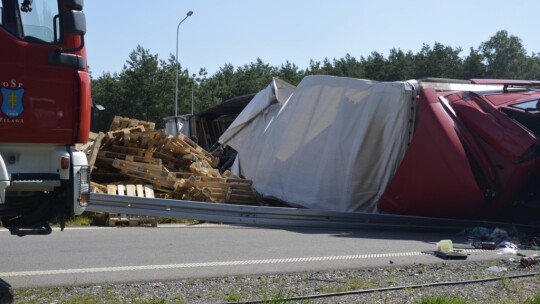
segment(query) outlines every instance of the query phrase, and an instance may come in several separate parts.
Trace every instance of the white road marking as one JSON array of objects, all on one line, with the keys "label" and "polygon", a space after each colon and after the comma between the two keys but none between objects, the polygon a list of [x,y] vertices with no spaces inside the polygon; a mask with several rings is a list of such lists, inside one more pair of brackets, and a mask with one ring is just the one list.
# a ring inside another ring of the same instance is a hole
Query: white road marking
[{"label": "white road marking", "polygon": [[[0,278],[14,277],[49,275],[74,274],[96,273],[107,272],[116,272],[139,271],[148,270],[171,269],[178,269],[206,267],[241,266],[250,265],[271,264],[297,263],[348,260],[354,260],[378,258],[390,258],[410,256],[416,256],[425,255],[425,253],[417,252],[406,252],[402,253],[394,253],[372,254],[336,256],[314,257],[287,258],[279,259],[265,259],[255,260],[233,261],[210,262],[175,264],[156,265],[136,266],[103,267],[91,268],[69,269],[50,270],[30,271],[8,272],[0,272]],[[484,250],[467,250],[464,252],[480,252]]]}]

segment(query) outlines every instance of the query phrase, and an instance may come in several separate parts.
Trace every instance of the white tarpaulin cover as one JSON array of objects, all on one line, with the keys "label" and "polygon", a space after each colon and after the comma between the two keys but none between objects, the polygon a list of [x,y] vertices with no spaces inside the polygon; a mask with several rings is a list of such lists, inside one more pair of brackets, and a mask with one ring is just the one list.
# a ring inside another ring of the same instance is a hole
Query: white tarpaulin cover
[{"label": "white tarpaulin cover", "polygon": [[376,204],[395,172],[405,153],[414,121],[414,92],[417,82],[379,82],[349,78],[326,76],[308,76],[296,87],[276,79],[265,89],[258,93],[222,136],[219,141],[234,148],[238,153],[235,165],[241,175],[253,181],[253,186],[261,195],[276,198],[292,204],[309,208],[342,211],[376,211]]}]

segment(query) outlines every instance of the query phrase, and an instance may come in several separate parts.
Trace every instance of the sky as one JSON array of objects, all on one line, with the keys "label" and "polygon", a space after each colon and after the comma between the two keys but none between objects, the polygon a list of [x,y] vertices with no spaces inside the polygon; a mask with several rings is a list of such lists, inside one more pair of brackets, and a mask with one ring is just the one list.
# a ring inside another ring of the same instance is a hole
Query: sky
[{"label": "sky", "polygon": [[[303,69],[308,68],[310,60],[318,61],[339,59],[348,54],[357,58],[369,56],[374,50],[387,57],[392,48],[417,53],[425,43],[432,47],[436,41],[446,46],[463,48],[463,58],[468,54],[470,47],[478,48],[481,43],[487,41],[500,30],[506,30],[511,35],[518,36],[529,54],[540,52],[540,40],[538,36],[538,13],[540,9],[540,1],[536,0],[428,0],[275,0],[271,1],[249,0],[92,0],[84,2],[87,25],[86,42],[89,66],[94,79],[106,73],[121,73],[129,54],[139,45],[165,60],[175,54],[178,40],[178,58],[183,69],[188,69],[190,74],[198,73],[201,68],[206,68],[209,77],[226,64],[238,67],[255,62],[259,57],[263,62],[279,67],[288,61]],[[193,11],[193,15],[182,22],[177,39],[177,27],[188,11]]]}]

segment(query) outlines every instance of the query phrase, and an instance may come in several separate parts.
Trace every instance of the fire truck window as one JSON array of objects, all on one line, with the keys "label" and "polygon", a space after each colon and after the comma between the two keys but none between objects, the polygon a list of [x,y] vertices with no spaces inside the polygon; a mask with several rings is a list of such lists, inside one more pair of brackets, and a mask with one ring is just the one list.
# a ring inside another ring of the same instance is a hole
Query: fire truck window
[{"label": "fire truck window", "polygon": [[17,37],[22,38],[22,26],[20,20],[17,0],[1,0],[1,14],[2,16],[0,25],[8,31]]},{"label": "fire truck window", "polygon": [[33,0],[30,5],[30,7],[21,6],[21,12],[20,12],[22,20],[24,33],[24,40],[32,42],[40,42],[53,43],[58,41],[57,32],[58,34],[58,18],[54,18],[59,15],[58,3],[57,0]]}]

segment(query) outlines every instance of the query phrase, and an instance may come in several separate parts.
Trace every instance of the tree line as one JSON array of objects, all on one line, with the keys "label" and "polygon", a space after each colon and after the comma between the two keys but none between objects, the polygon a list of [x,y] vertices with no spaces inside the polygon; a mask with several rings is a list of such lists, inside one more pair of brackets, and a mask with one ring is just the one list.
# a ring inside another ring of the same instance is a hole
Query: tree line
[{"label": "tree line", "polygon": [[[349,54],[339,59],[317,61],[311,60],[307,69],[301,69],[295,64],[287,61],[279,66],[272,66],[259,58],[254,62],[238,67],[226,64],[212,75],[208,75],[206,68],[201,68],[196,74],[181,68],[178,76],[179,90],[179,114],[191,113],[191,100],[193,99],[195,113],[234,97],[257,92],[268,85],[274,76],[290,83],[296,86],[306,75],[328,75],[350,77],[383,81],[394,81],[432,77],[461,79],[482,78],[527,79],[535,80],[540,78],[540,53],[527,53],[520,38],[502,30],[475,48],[471,47],[465,56],[460,55],[464,50],[460,47],[446,46],[437,42],[432,45],[423,44],[421,50],[416,53],[409,51],[405,52],[398,48],[392,48],[387,56],[378,52],[372,52],[369,56],[357,58]],[[120,74],[105,73],[92,81],[92,95],[93,103],[105,106],[105,111],[95,111],[92,129],[96,131],[107,130],[113,116],[117,115],[155,122],[160,129],[164,126],[163,117],[175,115],[176,70],[175,59],[172,55],[167,60],[163,60],[140,45],[131,52]]]}]

